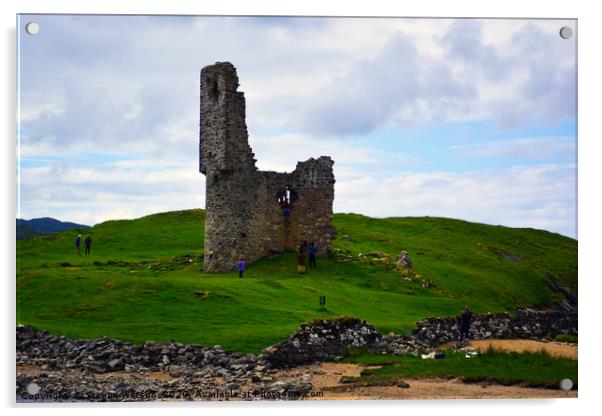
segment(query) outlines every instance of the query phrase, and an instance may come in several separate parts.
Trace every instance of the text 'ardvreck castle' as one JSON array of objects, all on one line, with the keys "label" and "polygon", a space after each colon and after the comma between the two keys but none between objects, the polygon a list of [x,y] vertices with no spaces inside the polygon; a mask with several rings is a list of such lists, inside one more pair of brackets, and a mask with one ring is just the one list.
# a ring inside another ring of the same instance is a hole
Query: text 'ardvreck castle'
[{"label": "text 'ardvreck castle'", "polygon": [[296,169],[290,173],[259,171],[256,166],[253,152],[248,143],[248,135],[245,119],[245,93],[237,91],[239,84],[235,67],[229,62],[218,63],[202,68],[200,83],[200,170],[206,177],[206,205],[204,267],[205,272],[224,272],[231,271],[241,256],[251,262],[263,257],[290,249],[295,250],[304,242],[314,242],[318,249],[318,255],[325,255],[336,232],[331,224],[333,209],[334,187],[333,160],[325,156],[298,163]]}]

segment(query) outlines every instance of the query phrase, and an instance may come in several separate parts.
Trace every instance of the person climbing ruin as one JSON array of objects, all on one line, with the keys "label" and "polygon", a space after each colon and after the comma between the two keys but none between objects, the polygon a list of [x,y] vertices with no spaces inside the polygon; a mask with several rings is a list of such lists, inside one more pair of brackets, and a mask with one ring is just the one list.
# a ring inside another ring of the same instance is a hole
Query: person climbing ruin
[{"label": "person climbing ruin", "polygon": [[76,252],[78,256],[81,256],[80,246],[81,244],[81,234],[79,234],[75,240]]},{"label": "person climbing ruin", "polygon": [[309,246],[309,267],[311,268],[315,268],[316,266],[316,262],[317,248],[314,242],[311,242]]},{"label": "person climbing ruin", "polygon": [[306,244],[304,243],[299,246],[298,253],[298,273],[300,274],[304,274],[305,272],[305,266],[306,248]]},{"label": "person climbing ruin", "polygon": [[88,234],[84,242],[85,244],[85,254],[88,255],[89,255],[91,251],[91,247],[92,241],[91,236]]},{"label": "person climbing ruin", "polygon": [[245,257],[240,257],[239,262],[238,262],[236,267],[239,273],[239,278],[243,278],[244,273],[246,264],[244,258]]},{"label": "person climbing ruin", "polygon": [[285,220],[289,221],[292,211],[289,205],[288,204],[284,206],[283,211],[285,218]]},{"label": "person climbing ruin", "polygon": [[289,197],[289,191],[288,185],[287,188],[282,189],[278,191],[277,196],[277,200],[281,208],[284,215],[286,221],[288,221],[291,215],[292,210],[291,209],[290,203],[288,199]]},{"label": "person climbing ruin", "polygon": [[472,313],[468,307],[466,305],[460,317],[460,341],[468,341],[469,335],[469,331],[472,317]]}]

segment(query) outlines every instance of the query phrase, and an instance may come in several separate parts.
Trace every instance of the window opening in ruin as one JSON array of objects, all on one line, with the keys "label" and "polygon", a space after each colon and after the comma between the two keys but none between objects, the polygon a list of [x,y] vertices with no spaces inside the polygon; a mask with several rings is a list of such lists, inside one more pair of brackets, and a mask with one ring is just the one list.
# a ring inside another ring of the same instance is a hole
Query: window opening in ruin
[{"label": "window opening in ruin", "polygon": [[293,204],[296,199],[297,192],[292,189],[290,185],[287,185],[286,187],[278,191],[277,198],[278,203],[282,211],[287,222],[290,218],[292,212]]}]

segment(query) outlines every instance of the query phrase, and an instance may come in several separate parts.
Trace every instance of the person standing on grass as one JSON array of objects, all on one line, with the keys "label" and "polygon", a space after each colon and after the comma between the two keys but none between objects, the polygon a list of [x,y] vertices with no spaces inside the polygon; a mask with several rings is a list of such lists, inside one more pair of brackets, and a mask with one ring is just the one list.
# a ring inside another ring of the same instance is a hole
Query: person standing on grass
[{"label": "person standing on grass", "polygon": [[300,274],[304,274],[305,272],[305,256],[306,258],[305,251],[305,245],[303,244],[299,246],[298,257],[298,273]]},{"label": "person standing on grass", "polygon": [[80,246],[81,244],[81,234],[79,234],[75,240],[76,252],[78,256],[81,256]]},{"label": "person standing on grass", "polygon": [[309,267],[311,268],[315,268],[316,266],[316,262],[317,248],[314,242],[311,242],[309,246]]},{"label": "person standing on grass", "polygon": [[236,267],[239,273],[239,278],[243,278],[244,273],[246,264],[244,258],[242,257],[240,257],[239,262],[238,262]]},{"label": "person standing on grass", "polygon": [[88,255],[90,254],[91,248],[92,240],[90,235],[87,235],[87,236],[84,242],[85,242],[85,254]]},{"label": "person standing on grass", "polygon": [[472,317],[472,313],[468,307],[466,305],[460,317],[460,338],[461,340],[465,340],[467,341],[469,337],[469,331]]}]

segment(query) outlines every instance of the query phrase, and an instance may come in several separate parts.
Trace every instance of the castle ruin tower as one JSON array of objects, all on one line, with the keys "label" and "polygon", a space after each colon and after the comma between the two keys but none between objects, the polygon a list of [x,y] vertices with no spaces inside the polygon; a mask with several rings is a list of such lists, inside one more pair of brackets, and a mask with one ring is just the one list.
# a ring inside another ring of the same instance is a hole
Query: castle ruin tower
[{"label": "castle ruin tower", "polygon": [[[245,121],[245,100],[243,92],[238,92],[238,77],[234,66],[227,62],[219,63],[202,68],[200,79],[200,149],[199,169],[206,177],[206,208],[204,254],[204,271],[209,272],[227,272],[233,270],[240,256],[251,262],[262,257],[289,249],[295,250],[302,241],[314,242],[318,245],[318,254],[326,254],[335,232],[331,224],[334,187],[333,161],[325,156],[299,163],[293,173],[263,172],[256,168],[254,155],[248,143],[248,134]],[[288,187],[293,190],[297,198],[292,207],[292,214],[286,219],[278,202],[279,192]]]}]

